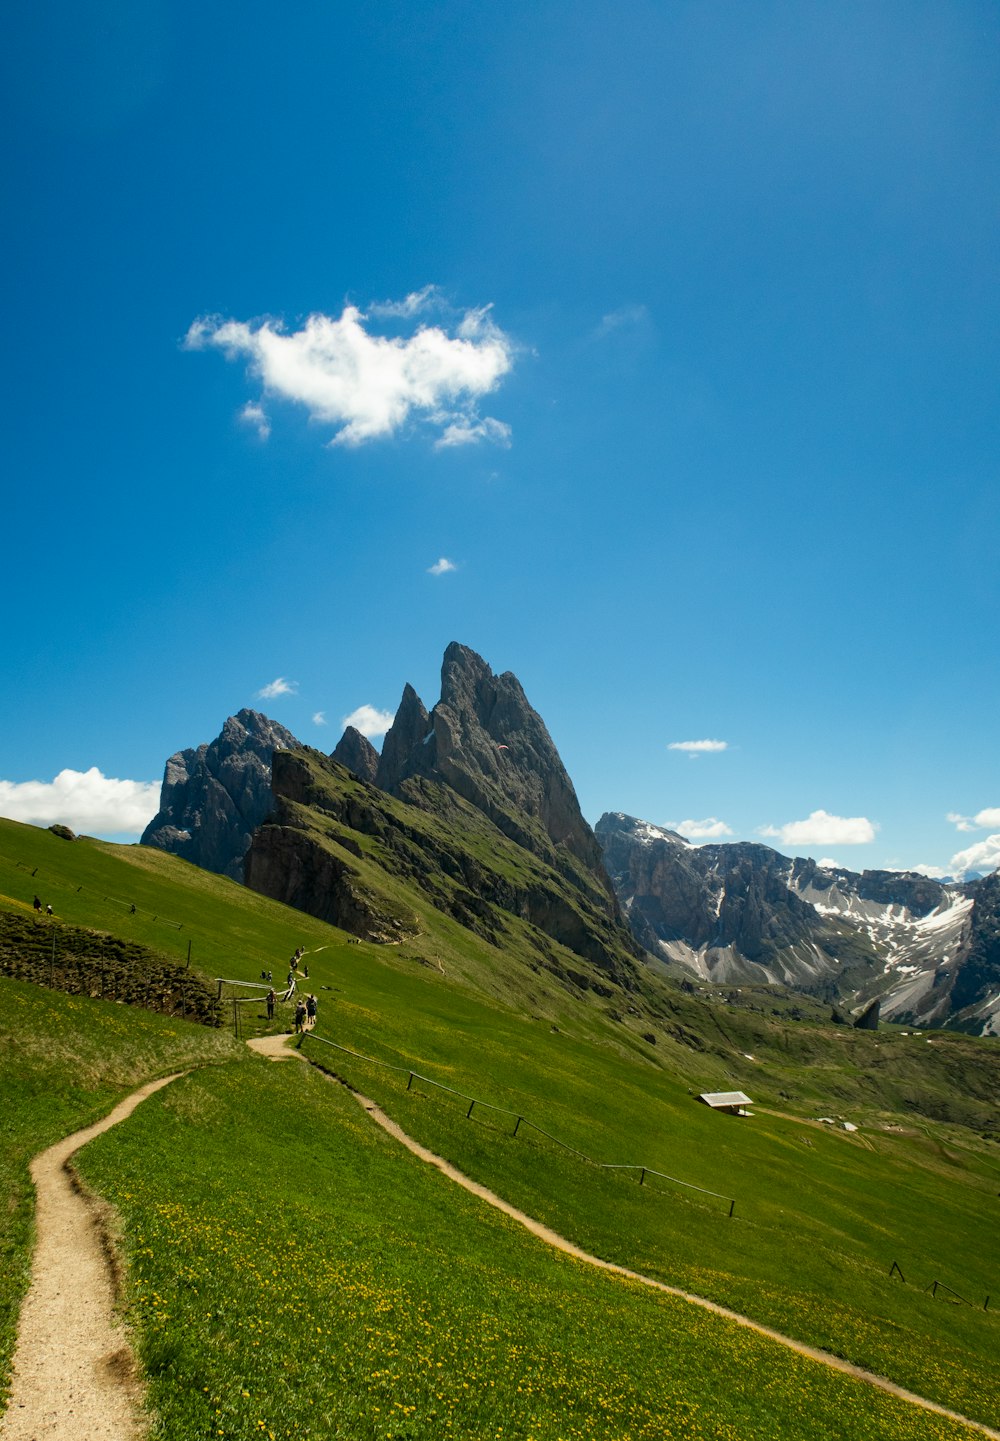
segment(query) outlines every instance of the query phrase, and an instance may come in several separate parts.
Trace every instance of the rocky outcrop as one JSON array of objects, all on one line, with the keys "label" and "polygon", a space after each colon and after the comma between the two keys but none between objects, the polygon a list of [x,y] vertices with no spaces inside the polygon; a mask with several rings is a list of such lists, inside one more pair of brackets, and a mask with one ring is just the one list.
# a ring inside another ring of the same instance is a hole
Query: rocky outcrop
[{"label": "rocky outcrop", "polygon": [[582,816],[574,788],[541,717],[529,703],[517,678],[508,672],[495,676],[487,663],[471,649],[453,642],[444,653],[440,699],[429,714],[411,686],[407,685],[393,725],[385,738],[376,783],[393,794],[403,795],[405,781],[417,776],[442,781],[487,816],[503,834],[570,874],[582,868],[615,906],[595,836]]},{"label": "rocky outcrop", "polygon": [[380,761],[379,754],[370,741],[353,726],[347,726],[341,739],[331,755],[333,761],[344,766],[360,778],[369,782],[375,781]]},{"label": "rocky outcrop", "polygon": [[404,797],[393,797],[376,785],[362,783],[331,759],[311,751],[276,753],[273,771],[274,813],[256,834],[245,865],[248,886],[368,938],[382,940],[414,923],[411,915],[387,923],[387,902],[372,879],[373,871],[354,864],[354,858],[416,888],[425,901],[494,945],[502,945],[512,916],[528,924],[547,969],[556,969],[551,940],[588,962],[598,973],[581,982],[582,968],[577,968],[575,983],[597,991],[610,980],[629,990],[636,989],[638,948],[599,887],[584,888],[576,876],[572,881],[501,834],[481,811],[441,782],[413,775],[400,785]]},{"label": "rocky outcrop", "polygon": [[161,790],[160,809],[141,837],[140,843],[176,854],[204,868],[242,881],[243,860],[255,830],[272,809],[271,768],[274,752],[299,747],[299,743],[289,730],[252,709],[244,709],[226,721],[219,736],[213,742],[177,752],[167,760]]}]

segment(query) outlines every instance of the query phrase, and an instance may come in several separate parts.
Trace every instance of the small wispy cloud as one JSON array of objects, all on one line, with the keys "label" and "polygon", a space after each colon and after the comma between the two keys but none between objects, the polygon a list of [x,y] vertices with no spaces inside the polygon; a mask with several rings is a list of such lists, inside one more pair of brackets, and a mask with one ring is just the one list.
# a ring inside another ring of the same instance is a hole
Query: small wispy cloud
[{"label": "small wispy cloud", "polygon": [[728,742],[714,739],[679,741],[668,743],[667,750],[685,753],[692,759],[708,754],[722,752],[728,749]]},{"label": "small wispy cloud", "polygon": [[273,699],[285,695],[293,695],[298,693],[298,682],[289,680],[284,677],[277,677],[276,679],[262,687],[256,694],[256,699]]},{"label": "small wispy cloud", "polygon": [[63,824],[75,831],[102,834],[140,834],[159,809],[160,786],[158,782],[145,782],[107,777],[95,766],[84,772],[68,769],[61,770],[51,782],[34,781],[20,782],[0,781],[0,815],[34,825]]},{"label": "small wispy cloud", "polygon": [[626,329],[647,325],[651,322],[648,308],[642,304],[626,304],[604,315],[593,333],[593,338],[599,340]]},{"label": "small wispy cloud", "polygon": [[[368,329],[369,315],[347,304],[339,317],[313,313],[298,330],[288,330],[279,319],[247,322],[212,316],[198,318],[190,326],[183,345],[190,350],[220,349],[229,359],[244,357],[266,393],[304,406],[312,420],[335,427],[331,444],[354,446],[399,434],[411,419],[422,420],[438,433],[438,446],[447,447],[485,441],[509,445],[510,426],[478,412],[479,401],[498,386],[514,365],[515,345],[493,320],[489,305],[448,315],[435,325],[421,324],[410,334],[385,336]],[[405,323],[440,300],[434,287],[425,287],[399,302],[381,301],[371,313]],[[262,405],[253,400],[243,413],[249,424],[266,420]]]},{"label": "small wispy cloud", "polygon": [[725,822],[715,817],[708,817],[701,820],[688,819],[674,822],[669,820],[666,824],[666,828],[673,831],[690,840],[710,839],[732,835],[733,831]]},{"label": "small wispy cloud", "polygon": [[456,563],[445,557],[440,557],[434,564],[427,568],[427,573],[434,576],[439,576],[457,570]]},{"label": "small wispy cloud", "polygon": [[758,828],[758,834],[765,837],[778,839],[786,846],[824,846],[868,844],[875,839],[876,826],[866,817],[849,818],[836,816],[821,809],[812,812],[807,819],[787,823],[781,826],[766,826]]},{"label": "small wispy cloud", "polygon": [[259,438],[264,442],[270,437],[271,431],[270,421],[262,406],[258,402],[249,401],[240,412],[240,418],[242,422],[255,429]]},{"label": "small wispy cloud", "polygon": [[328,725],[324,711],[318,711],[313,714],[312,719],[313,724],[317,726],[324,726]]},{"label": "small wispy cloud", "polygon": [[342,718],[342,727],[352,726],[369,740],[383,736],[393,723],[395,713],[379,710],[368,703],[360,706],[348,715]]},{"label": "small wispy cloud", "polygon": [[490,416],[475,420],[465,418],[448,423],[440,436],[435,442],[435,449],[452,448],[477,443],[483,440],[487,440],[504,448],[510,448],[512,432],[510,426]]},{"label": "small wispy cloud", "polygon": [[981,810],[971,817],[954,812],[948,813],[946,819],[962,832],[970,832],[981,829],[1000,826],[1000,807],[988,807]]},{"label": "small wispy cloud", "polygon": [[445,303],[438,287],[433,284],[428,284],[417,291],[411,292],[399,301],[385,301],[371,302],[368,306],[368,313],[378,318],[397,318],[410,319],[434,309],[442,308]]}]

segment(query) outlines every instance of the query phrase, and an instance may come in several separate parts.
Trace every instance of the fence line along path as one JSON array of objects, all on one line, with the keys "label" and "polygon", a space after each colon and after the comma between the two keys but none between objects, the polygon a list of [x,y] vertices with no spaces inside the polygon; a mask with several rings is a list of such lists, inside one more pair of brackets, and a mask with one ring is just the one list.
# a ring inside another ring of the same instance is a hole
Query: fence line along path
[{"label": "fence line along path", "polygon": [[[578,1260],[624,1279],[642,1284],[708,1311],[725,1320],[747,1328],[804,1357],[881,1390],[923,1410],[946,1418],[966,1427],[974,1434],[1000,1441],[1000,1431],[962,1415],[830,1353],[800,1342],[750,1318],[707,1299],[590,1254],[518,1209],[411,1138],[373,1102],[331,1075],[330,1080],[344,1085],[377,1124],[420,1159],[436,1168],[447,1178],[501,1211],[541,1240]],[[247,1043],[254,1049],[273,1060],[296,1058],[311,1064],[298,1048],[288,1049],[286,1035],[262,1037]]]}]

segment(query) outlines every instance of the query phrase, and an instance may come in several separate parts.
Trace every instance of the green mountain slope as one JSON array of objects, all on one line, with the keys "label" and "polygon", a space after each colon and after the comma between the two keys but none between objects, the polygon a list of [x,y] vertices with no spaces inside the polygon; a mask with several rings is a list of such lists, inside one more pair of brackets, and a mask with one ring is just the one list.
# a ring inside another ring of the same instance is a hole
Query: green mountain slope
[{"label": "green mountain slope", "polygon": [[[386,840],[349,824],[350,816],[303,806],[290,830],[356,868],[352,881],[413,926],[395,945],[367,941],[158,852],[57,838],[31,828],[0,823],[0,908],[31,918],[31,893],[51,897],[63,923],[145,941],[183,958],[190,935],[193,967],[248,983],[303,944],[321,1015],[303,1050],[378,1102],[419,1140],[591,1251],[720,1300],[997,1426],[992,1380],[998,1321],[983,1299],[1000,1293],[994,1237],[1000,1162],[995,1136],[1000,1046],[963,1035],[912,1036],[892,1027],[870,1035],[825,1024],[823,1013],[761,991],[682,988],[622,957],[621,977],[535,933],[534,924],[493,903],[482,934],[447,910],[466,885],[458,874],[431,900],[408,849],[421,807],[391,799]],[[159,1386],[175,1389],[178,1407],[198,1365],[214,1397],[226,1379],[209,1357],[251,1356],[255,1348],[287,1354],[286,1319],[302,1337],[333,1294],[290,1279],[336,1237],[337,1273],[359,1281],[350,1325],[400,1335],[423,1297],[442,1301],[433,1329],[462,1335],[460,1286],[448,1301],[448,1190],[407,1181],[386,1213],[388,1181],[357,1138],[364,1115],[324,1104],[296,1112],[305,1076],[223,1092],[193,1080],[177,1148],[167,1101],[103,1143],[97,1177],[122,1208],[138,1281],[170,1300],[166,1322],[133,1293],[133,1318]],[[647,1435],[676,1423],[681,1435],[947,1435],[942,1423],[846,1410],[839,1431],[821,1406],[823,1430],[796,1429],[795,1408],[810,1389],[784,1358],[753,1354],[749,1369],[679,1364],[670,1385],[646,1375],[631,1397],[652,1410]],[[628,1373],[627,1349],[599,1363],[599,1338],[640,1325],[589,1283],[586,1296],[562,1297],[586,1352],[564,1352],[540,1322],[519,1333],[495,1296],[479,1314],[496,1314],[497,1345],[519,1346],[540,1388],[558,1353],[575,1356],[569,1374]],[[387,1405],[340,1371],[337,1328],[303,1350],[310,1395],[322,1406],[324,1375],[341,1377],[357,1406],[346,1435],[407,1435],[405,1419],[378,1428],[375,1406],[434,1405],[419,1385],[424,1349],[389,1343]],[[253,1256],[273,1229],[277,1295],[292,1292],[296,1316],[278,1315],[253,1277],[234,1269],[226,1296],[193,1288],[164,1240],[166,1219],[178,1217],[172,1243],[197,1249],[198,1198],[186,1194],[191,1148],[200,1148],[208,1234],[192,1268],[205,1268],[216,1244]],[[472,814],[450,825],[428,809],[420,832],[458,862],[497,845]],[[311,1157],[331,1149],[364,1177],[327,1235],[320,1180]],[[571,1387],[540,1392],[530,1435],[569,1435]],[[752,1120],[725,1118],[696,1103],[697,1092],[737,1087],[758,1103]],[[332,773],[337,805],[370,803],[363,789],[307,757],[307,774],[325,788]],[[501,852],[513,890],[552,881],[515,854]],[[391,1246],[394,1276],[378,1284],[351,1260]],[[219,1403],[224,1435],[247,1434],[240,1389]],[[461,1201],[452,1242],[467,1254],[476,1225]],[[129,1186],[130,1150],[149,1161],[149,1188]],[[599,1411],[586,1410],[587,1435],[621,1434]],[[453,1413],[470,1435],[503,1413]],[[851,1135],[817,1123],[816,1116],[844,1116],[861,1128]],[[767,1395],[776,1415],[754,1432],[751,1416]],[[546,1290],[556,1283],[522,1259],[533,1279],[513,1283]],[[587,979],[583,986],[548,962],[544,947]],[[489,1368],[461,1372],[457,1386],[482,1387]],[[246,1026],[266,1029],[262,1008],[247,1006]],[[75,1064],[69,1057],[58,1073],[71,1091]],[[936,1279],[966,1301],[928,1290]],[[673,1376],[665,1352],[656,1370]],[[256,1160],[261,1145],[277,1164]]]}]

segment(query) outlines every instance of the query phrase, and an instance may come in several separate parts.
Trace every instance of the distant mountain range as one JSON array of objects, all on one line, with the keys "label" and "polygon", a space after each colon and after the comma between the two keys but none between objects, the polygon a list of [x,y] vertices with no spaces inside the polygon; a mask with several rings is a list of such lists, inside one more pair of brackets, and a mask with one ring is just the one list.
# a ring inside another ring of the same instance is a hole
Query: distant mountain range
[{"label": "distant mountain range", "polygon": [[922,1026],[951,1026],[978,1033],[1000,1034],[1000,874],[952,886],[916,874],[829,869],[750,843],[692,846],[682,836],[620,813],[606,814],[592,832],[549,733],[512,673],[497,674],[471,649],[452,643],[443,658],[440,698],[430,711],[408,684],[380,753],[356,729],[348,728],[330,757],[302,746],[288,730],[251,709],[229,718],[216,741],[177,753],[167,761],[159,811],[141,839],[368,938],[396,942],[418,927],[420,906],[428,902],[497,946],[511,925],[528,929],[542,964],[578,985],[599,990],[609,981],[629,992],[642,990],[644,967],[659,962],[708,984],[784,986],[860,1015],[876,999],[884,1017]]},{"label": "distant mountain range", "polygon": [[791,859],[761,844],[743,843],[693,846],[678,834],[620,813],[604,814],[596,828],[610,876],[634,935],[647,951],[717,984],[779,984],[856,1009],[878,997],[883,1018],[924,1026],[947,1025],[979,1033],[1000,1034],[1000,873],[966,884],[946,884],[915,873],[847,870],[820,866],[810,859]]}]

